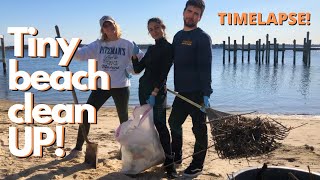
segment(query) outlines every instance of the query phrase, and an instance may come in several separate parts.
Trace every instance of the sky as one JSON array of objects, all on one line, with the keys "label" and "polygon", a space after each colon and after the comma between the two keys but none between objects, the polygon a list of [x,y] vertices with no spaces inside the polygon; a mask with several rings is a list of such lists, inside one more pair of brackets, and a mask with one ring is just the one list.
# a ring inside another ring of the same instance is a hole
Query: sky
[{"label": "sky", "polygon": [[[13,36],[7,33],[7,27],[35,27],[39,32],[36,37],[41,38],[52,37],[56,37],[54,26],[59,25],[61,36],[69,40],[72,38],[78,38],[82,39],[82,43],[87,44],[99,38],[100,33],[99,19],[104,15],[109,15],[113,17],[121,27],[122,33],[122,38],[134,41],[139,44],[150,44],[154,42],[147,30],[147,22],[150,17],[160,17],[164,22],[167,27],[166,32],[168,41],[171,43],[175,33],[183,28],[183,17],[182,15],[186,0],[163,0],[159,1],[145,0],[97,0],[93,1],[77,0],[56,0],[52,1],[36,0],[27,1],[23,0],[2,0],[0,4],[0,10],[1,14],[0,23],[0,34],[5,35],[5,46],[13,46]],[[298,44],[302,44],[308,30],[313,44],[320,44],[320,6],[318,0],[225,0],[206,0],[206,9],[198,26],[208,33],[211,36],[213,44],[220,44],[231,36],[231,42],[236,39],[239,44],[243,35],[245,36],[245,43],[253,43],[260,38],[264,42],[266,34],[269,34],[270,39],[277,38],[279,43],[292,43],[295,38]],[[292,12],[299,13],[311,13],[310,26],[305,26],[297,25],[291,26],[286,24],[281,26],[272,25],[268,26],[252,26],[221,25],[218,15],[219,12],[238,13],[262,13],[264,21],[267,19],[268,14],[272,12],[276,14],[281,12],[288,13]],[[25,38],[31,37],[35,37],[30,35]]]}]

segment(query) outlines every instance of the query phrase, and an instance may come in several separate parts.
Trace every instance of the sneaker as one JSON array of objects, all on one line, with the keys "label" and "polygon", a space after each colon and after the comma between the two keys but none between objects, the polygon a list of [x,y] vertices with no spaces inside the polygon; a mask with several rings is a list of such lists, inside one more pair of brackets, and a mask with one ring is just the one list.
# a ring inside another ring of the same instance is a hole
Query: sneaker
[{"label": "sneaker", "polygon": [[166,167],[167,177],[169,179],[173,179],[178,178],[178,175],[175,168],[173,164],[170,166]]},{"label": "sneaker", "polygon": [[70,160],[76,158],[78,158],[84,156],[84,154],[81,150],[73,149],[72,149],[69,154],[65,157],[65,160]]},{"label": "sneaker", "polygon": [[178,178],[178,173],[177,175],[176,169],[174,165],[174,153],[171,153],[171,155],[166,154],[165,156],[166,156],[163,166],[164,166],[167,173],[167,178],[169,179],[173,179]]},{"label": "sneaker", "polygon": [[200,169],[199,167],[192,164],[190,164],[188,168],[184,171],[183,176],[192,178],[196,177],[202,173],[202,166]]}]

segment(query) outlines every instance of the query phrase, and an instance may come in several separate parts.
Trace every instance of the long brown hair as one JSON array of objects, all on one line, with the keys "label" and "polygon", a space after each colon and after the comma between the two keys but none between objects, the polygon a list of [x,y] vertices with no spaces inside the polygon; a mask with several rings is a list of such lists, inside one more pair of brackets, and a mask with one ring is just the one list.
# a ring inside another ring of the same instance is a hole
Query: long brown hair
[{"label": "long brown hair", "polygon": [[164,36],[166,39],[166,32],[165,31],[166,27],[161,19],[157,17],[152,17],[154,18],[150,18],[148,21],[147,25],[148,25],[152,22],[158,23],[164,31]]}]

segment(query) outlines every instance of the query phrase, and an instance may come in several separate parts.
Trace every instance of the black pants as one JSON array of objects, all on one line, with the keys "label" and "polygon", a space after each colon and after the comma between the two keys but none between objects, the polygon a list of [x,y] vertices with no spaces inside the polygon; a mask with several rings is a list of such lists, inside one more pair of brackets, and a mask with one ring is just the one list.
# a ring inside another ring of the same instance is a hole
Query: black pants
[{"label": "black pants", "polygon": [[[155,99],[155,104],[153,108],[153,113],[154,123],[159,135],[160,141],[166,155],[170,155],[172,154],[170,138],[170,134],[166,124],[166,93],[162,88],[158,93],[158,94]],[[139,97],[140,105],[148,104],[146,102],[146,101],[149,97],[153,89],[150,87],[145,86],[141,85],[139,87]]]},{"label": "black pants", "polygon": [[[95,107],[97,112],[101,107],[112,95],[112,97],[115,103],[119,119],[120,119],[120,123],[122,123],[128,120],[128,108],[129,94],[129,90],[128,86],[123,88],[114,88],[110,90],[100,90],[102,89],[93,90],[90,95],[87,101],[87,104],[89,104]],[[82,150],[82,147],[84,143],[84,138],[80,127],[78,130],[77,142],[76,147],[75,149],[80,150]],[[88,135],[89,132],[90,126],[88,122],[88,115],[87,111],[85,111],[83,117],[83,124]]]},{"label": "black pants", "polygon": [[[182,136],[183,132],[182,129],[182,125],[185,121],[188,115],[192,116],[192,121],[193,125],[192,130],[195,136],[194,154],[202,150],[204,151],[196,155],[193,155],[193,159],[192,164],[202,168],[203,166],[206,154],[206,150],[208,146],[208,142],[207,127],[204,123],[206,121],[206,117],[205,113],[204,113],[194,106],[188,103],[177,97],[173,101],[172,111],[169,118],[169,123],[171,131],[172,141],[172,150],[176,155],[175,159],[181,159],[182,155],[182,147],[183,141]],[[203,104],[203,96],[198,92],[194,92],[190,93],[178,93],[199,104]]]}]

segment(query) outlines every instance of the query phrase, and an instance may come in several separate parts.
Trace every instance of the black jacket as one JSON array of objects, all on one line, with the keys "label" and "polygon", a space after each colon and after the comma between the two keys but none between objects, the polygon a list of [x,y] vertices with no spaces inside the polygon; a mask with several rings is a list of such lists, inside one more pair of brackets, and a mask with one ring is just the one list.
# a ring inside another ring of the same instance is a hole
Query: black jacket
[{"label": "black jacket", "polygon": [[168,72],[169,72],[172,65],[173,59],[173,51],[172,46],[165,38],[161,38],[161,39],[155,41],[155,45],[149,46],[145,55],[139,62],[138,59],[132,59],[133,65],[133,66],[135,73],[139,73],[145,69],[145,71],[143,75],[140,79],[139,81],[140,85],[147,86],[152,86],[152,90],[154,88],[162,89],[166,83]]}]

